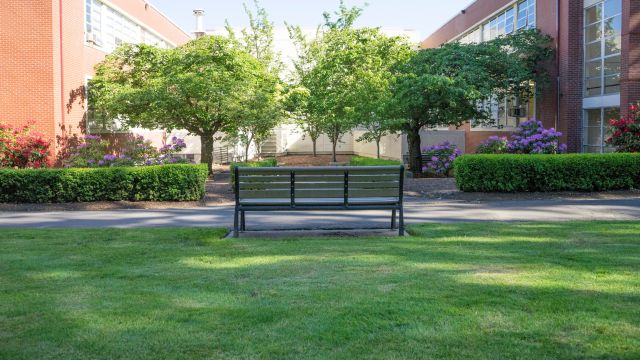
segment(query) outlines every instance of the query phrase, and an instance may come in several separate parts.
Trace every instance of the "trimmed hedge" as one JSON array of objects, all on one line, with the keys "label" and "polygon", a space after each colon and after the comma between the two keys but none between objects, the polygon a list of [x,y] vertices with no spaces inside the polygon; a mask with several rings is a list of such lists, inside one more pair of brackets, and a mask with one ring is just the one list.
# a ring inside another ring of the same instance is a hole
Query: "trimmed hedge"
[{"label": "trimmed hedge", "polygon": [[58,169],[36,169],[30,170],[0,169],[0,202],[7,203],[58,203],[108,201],[196,201],[203,198],[205,191],[205,182],[208,176],[207,165],[197,165],[178,164],[168,165],[137,167],[78,168]]},{"label": "trimmed hedge", "polygon": [[459,158],[454,162],[455,175],[458,188],[466,192],[542,192],[575,191],[587,192],[600,191],[636,189],[640,188],[640,153],[632,154],[612,153],[614,154],[574,154],[552,155],[466,155]]}]

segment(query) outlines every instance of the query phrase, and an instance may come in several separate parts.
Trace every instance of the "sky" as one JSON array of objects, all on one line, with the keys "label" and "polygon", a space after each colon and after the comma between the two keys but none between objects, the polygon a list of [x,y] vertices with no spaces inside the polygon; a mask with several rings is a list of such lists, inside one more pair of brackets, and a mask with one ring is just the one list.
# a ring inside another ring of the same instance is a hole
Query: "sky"
[{"label": "sky", "polygon": [[[393,28],[417,30],[424,39],[475,0],[366,0],[367,6],[357,25],[362,26],[377,26]],[[195,21],[192,13],[192,9],[203,9],[206,13],[204,22],[206,29],[215,29],[223,26],[227,18],[233,27],[243,27],[247,25],[246,16],[243,9],[243,2],[253,3],[253,0],[146,0],[170,18],[184,30],[191,34],[195,27]],[[261,0],[260,4],[266,9],[276,26],[283,26],[284,21],[304,27],[315,27],[323,21],[322,14],[326,11],[332,12],[338,8],[339,0]],[[361,6],[365,5],[365,0],[345,0],[348,6]]]}]

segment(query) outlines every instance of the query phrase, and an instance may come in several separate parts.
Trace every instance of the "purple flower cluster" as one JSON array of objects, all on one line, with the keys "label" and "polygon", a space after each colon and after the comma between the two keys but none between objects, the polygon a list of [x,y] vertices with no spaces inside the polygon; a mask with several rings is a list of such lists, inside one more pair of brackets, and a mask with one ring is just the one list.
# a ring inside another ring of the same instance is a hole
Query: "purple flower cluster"
[{"label": "purple flower cluster", "polygon": [[158,150],[162,153],[166,153],[179,152],[186,148],[186,144],[184,140],[185,139],[181,139],[174,136],[171,140],[171,143],[166,144]]},{"label": "purple flower cluster", "polygon": [[422,149],[422,154],[423,158],[429,159],[423,167],[422,172],[433,172],[439,175],[446,175],[451,169],[456,158],[462,155],[462,151],[448,141],[440,144],[428,146]]},{"label": "purple flower cluster", "polygon": [[545,129],[541,121],[535,120],[530,120],[521,124],[508,141],[507,137],[492,136],[480,144],[475,151],[480,154],[501,154],[505,153],[526,154],[552,154],[563,153],[567,151],[567,146],[564,144],[560,144],[560,138],[563,134],[557,131],[553,128]]},{"label": "purple flower cluster", "polygon": [[545,129],[541,121],[535,120],[530,120],[520,125],[512,137],[511,141],[507,144],[507,150],[509,153],[530,154],[551,154],[564,153],[567,149],[565,144],[560,144],[560,138],[563,134],[557,131],[553,128]]}]

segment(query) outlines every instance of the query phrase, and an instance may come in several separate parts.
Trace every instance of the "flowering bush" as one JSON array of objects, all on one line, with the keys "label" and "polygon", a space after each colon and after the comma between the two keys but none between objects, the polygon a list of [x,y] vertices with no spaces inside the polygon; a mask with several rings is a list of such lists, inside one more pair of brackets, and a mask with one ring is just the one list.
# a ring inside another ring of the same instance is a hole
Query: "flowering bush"
[{"label": "flowering bush", "polygon": [[567,149],[566,144],[560,144],[560,138],[563,134],[557,131],[553,128],[545,129],[541,121],[532,119],[521,124],[509,140],[505,137],[501,137],[493,136],[481,144],[475,151],[480,154],[500,154],[504,153],[521,154],[552,154],[565,153]]},{"label": "flowering bush", "polygon": [[611,119],[610,124],[615,130],[610,138],[605,141],[609,144],[615,146],[618,152],[640,152],[640,109],[638,105],[630,105],[630,115],[621,119]]},{"label": "flowering bush", "polygon": [[448,142],[445,142],[441,144],[429,146],[422,149],[422,158],[428,160],[421,171],[426,172],[432,172],[441,175],[445,175],[452,169],[454,160],[459,156],[462,155],[462,151],[456,147],[457,146]]},{"label": "flowering bush", "polygon": [[50,141],[44,139],[44,135],[40,133],[31,131],[30,124],[20,128],[0,123],[0,167],[19,168],[42,168],[47,166],[47,159],[49,156]]},{"label": "flowering bush", "polygon": [[91,135],[86,135],[83,140],[71,151],[71,155],[64,163],[66,167],[100,167],[158,165],[167,164],[186,163],[187,161],[174,155],[186,148],[185,140],[174,137],[172,138],[171,143],[165,145],[159,149],[156,149],[149,140],[145,140],[144,137],[132,135],[122,141],[121,148],[117,153],[109,152],[110,143],[99,136]]},{"label": "flowering bush", "polygon": [[517,130],[512,136],[511,140],[507,145],[507,150],[509,153],[524,154],[556,154],[566,152],[566,145],[560,143],[561,132],[556,131],[554,128],[544,129],[542,122],[537,120],[529,120],[520,125]]},{"label": "flowering bush", "polygon": [[481,154],[503,154],[507,152],[507,146],[509,142],[507,137],[491,136],[485,141],[480,144],[476,150],[476,153]]}]

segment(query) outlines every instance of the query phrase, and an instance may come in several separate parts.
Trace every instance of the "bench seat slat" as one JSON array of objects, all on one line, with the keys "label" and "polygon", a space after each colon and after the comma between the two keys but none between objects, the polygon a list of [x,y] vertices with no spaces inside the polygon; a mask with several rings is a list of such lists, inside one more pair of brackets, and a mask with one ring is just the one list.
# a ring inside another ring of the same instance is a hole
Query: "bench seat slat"
[{"label": "bench seat slat", "polygon": [[275,189],[273,190],[241,190],[239,194],[240,199],[255,198],[259,198],[272,199],[277,198],[290,199],[290,189],[280,190],[282,189]]},{"label": "bench seat slat", "polygon": [[241,191],[244,190],[286,190],[290,189],[290,182],[278,182],[256,183],[245,183],[241,182],[239,185]]}]

